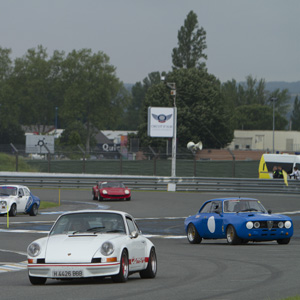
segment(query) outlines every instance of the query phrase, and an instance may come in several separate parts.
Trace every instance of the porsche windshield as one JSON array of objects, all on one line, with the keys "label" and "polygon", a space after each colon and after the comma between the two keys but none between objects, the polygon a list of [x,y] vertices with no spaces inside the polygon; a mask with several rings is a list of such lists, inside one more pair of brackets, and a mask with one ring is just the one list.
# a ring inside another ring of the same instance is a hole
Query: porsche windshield
[{"label": "porsche windshield", "polygon": [[96,213],[77,213],[64,215],[57,220],[50,233],[50,235],[61,234],[74,234],[86,232],[91,233],[118,233],[125,234],[126,232],[123,219],[120,214],[112,213]]},{"label": "porsche windshield", "polygon": [[225,200],[224,203],[224,212],[227,213],[231,212],[229,213],[236,212],[234,213],[241,212],[247,212],[251,211],[254,212],[267,213],[266,209],[264,207],[259,200],[248,200],[234,199],[232,200]]},{"label": "porsche windshield", "polygon": [[0,196],[8,196],[12,195],[13,196],[17,195],[17,188],[15,187],[3,186],[1,187],[0,188]]}]

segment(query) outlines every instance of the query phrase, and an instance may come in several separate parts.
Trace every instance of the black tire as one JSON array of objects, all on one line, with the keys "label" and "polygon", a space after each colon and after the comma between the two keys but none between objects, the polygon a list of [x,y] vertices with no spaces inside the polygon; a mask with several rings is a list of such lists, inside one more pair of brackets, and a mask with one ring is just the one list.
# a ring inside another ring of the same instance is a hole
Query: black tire
[{"label": "black tire", "polygon": [[124,199],[127,201],[130,201],[131,199],[131,197],[129,197]]},{"label": "black tire", "polygon": [[149,257],[148,264],[146,269],[140,272],[140,277],[143,278],[154,278],[156,277],[157,269],[157,259],[156,252],[154,247],[152,247],[150,252]]},{"label": "black tire", "polygon": [[277,243],[282,245],[285,244],[289,244],[290,240],[290,238],[285,238],[283,239],[279,239],[278,238]]},{"label": "black tire", "polygon": [[33,205],[29,213],[30,216],[36,216],[38,213],[38,208],[36,203],[34,204]]},{"label": "black tire", "polygon": [[193,244],[197,244],[201,243],[202,239],[194,225],[195,224],[190,223],[188,226],[187,233],[187,238],[189,242],[189,243]]},{"label": "black tire", "polygon": [[38,277],[30,276],[29,274],[29,279],[32,285],[42,285],[46,283],[47,278],[43,277]]},{"label": "black tire", "polygon": [[92,200],[97,200],[97,198],[93,190],[92,192],[92,196],[93,196]]},{"label": "black tire", "polygon": [[101,197],[100,192],[98,196],[98,201],[103,201],[103,197]]},{"label": "black tire", "polygon": [[17,206],[14,202],[11,206],[9,213],[9,216],[15,217],[17,213]]},{"label": "black tire", "polygon": [[112,275],[112,280],[117,283],[123,283],[127,281],[128,280],[129,272],[129,262],[128,255],[126,250],[123,250],[121,255],[120,262],[120,269],[118,274],[113,276]]},{"label": "black tire", "polygon": [[242,243],[242,239],[240,239],[236,233],[236,231],[234,227],[235,226],[229,225],[228,226],[226,230],[226,236],[228,244],[233,245],[238,245]]}]

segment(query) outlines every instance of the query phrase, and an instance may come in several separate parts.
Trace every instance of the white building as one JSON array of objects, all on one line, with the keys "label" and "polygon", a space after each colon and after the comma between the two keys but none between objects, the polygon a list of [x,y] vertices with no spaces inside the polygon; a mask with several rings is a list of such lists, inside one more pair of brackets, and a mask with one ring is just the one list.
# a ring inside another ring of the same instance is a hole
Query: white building
[{"label": "white building", "polygon": [[[234,150],[240,149],[241,150],[247,149],[250,150],[256,150],[273,151],[273,131],[255,130],[234,130],[234,138],[232,142],[229,146],[229,149]],[[274,131],[274,152],[300,152],[300,131]]]}]

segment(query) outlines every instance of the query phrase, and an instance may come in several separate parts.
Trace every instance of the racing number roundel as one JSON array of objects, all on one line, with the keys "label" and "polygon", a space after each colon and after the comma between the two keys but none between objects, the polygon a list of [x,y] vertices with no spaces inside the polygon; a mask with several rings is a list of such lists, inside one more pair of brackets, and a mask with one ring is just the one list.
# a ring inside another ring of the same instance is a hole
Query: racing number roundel
[{"label": "racing number roundel", "polygon": [[207,223],[208,229],[211,233],[213,233],[215,232],[215,220],[214,216],[212,216],[210,217],[209,218]]}]

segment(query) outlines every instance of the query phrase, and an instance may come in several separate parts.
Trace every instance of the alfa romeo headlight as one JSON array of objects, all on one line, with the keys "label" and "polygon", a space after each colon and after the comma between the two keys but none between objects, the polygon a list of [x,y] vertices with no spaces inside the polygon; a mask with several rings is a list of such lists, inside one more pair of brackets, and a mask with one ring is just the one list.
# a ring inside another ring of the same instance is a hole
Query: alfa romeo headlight
[{"label": "alfa romeo headlight", "polygon": [[28,255],[32,257],[35,257],[39,255],[41,251],[41,248],[39,244],[34,242],[35,243],[32,243],[28,246],[27,251]]},{"label": "alfa romeo headlight", "polygon": [[108,256],[112,254],[114,251],[114,247],[112,243],[108,241],[106,242],[104,242],[101,247],[100,252],[101,250],[101,254],[105,255],[103,256]]},{"label": "alfa romeo headlight", "polygon": [[125,194],[129,195],[128,194],[130,193],[129,190],[125,190]]},{"label": "alfa romeo headlight", "polygon": [[291,228],[292,224],[290,221],[286,221],[284,225],[286,226],[284,227],[288,229]]},{"label": "alfa romeo headlight", "polygon": [[102,191],[103,194],[107,194],[107,191],[105,190]]},{"label": "alfa romeo headlight", "polygon": [[254,228],[257,229],[260,227],[260,222],[256,221],[255,223],[254,221]]},{"label": "alfa romeo headlight", "polygon": [[284,225],[282,221],[278,222],[278,228],[283,228]]},{"label": "alfa romeo headlight", "polygon": [[246,225],[247,229],[249,229],[249,230],[253,228],[253,222],[251,221],[247,222]]}]

